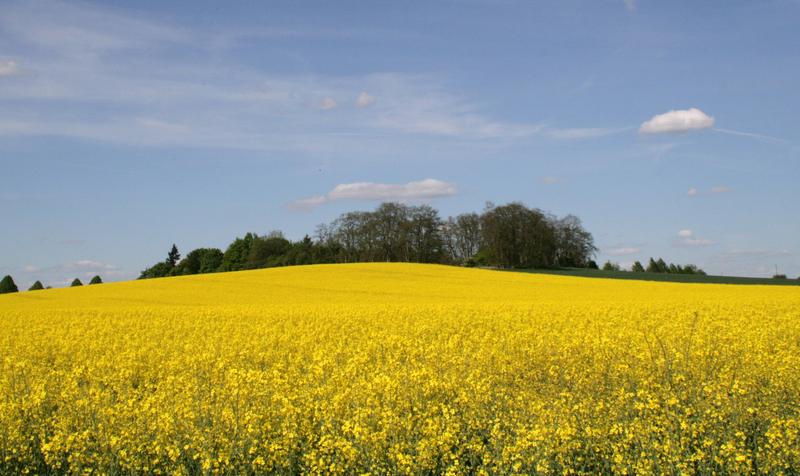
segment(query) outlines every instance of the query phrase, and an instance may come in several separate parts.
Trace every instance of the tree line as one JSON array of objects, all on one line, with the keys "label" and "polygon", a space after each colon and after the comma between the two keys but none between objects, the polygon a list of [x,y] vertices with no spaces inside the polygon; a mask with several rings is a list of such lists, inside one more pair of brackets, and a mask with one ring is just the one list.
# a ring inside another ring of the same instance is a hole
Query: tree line
[{"label": "tree line", "polygon": [[[0,282],[0,294],[19,292],[18,288],[12,277],[10,275],[6,275]],[[28,289],[28,291],[33,291],[46,289],[50,289],[50,286],[45,287],[40,280],[36,280]],[[102,280],[100,276],[96,275],[89,281],[89,285],[102,284]],[[75,278],[70,285],[71,287],[82,286],[83,284],[79,278]]]},{"label": "tree line", "polygon": [[499,206],[489,203],[481,213],[466,213],[443,219],[437,210],[428,205],[414,206],[386,201],[372,211],[356,211],[344,213],[330,223],[319,225],[313,237],[307,235],[299,241],[289,241],[279,230],[262,236],[251,232],[234,240],[225,251],[215,248],[201,248],[190,251],[183,259],[174,244],[164,261],[158,262],[141,272],[140,279],[306,264],[367,262],[411,262],[518,268],[587,267],[597,251],[592,235],[583,226],[578,216],[568,215],[560,218],[536,208],[531,208],[517,202]]},{"label": "tree line", "polygon": [[[635,261],[629,272],[666,273],[673,274],[706,275],[705,271],[693,264],[682,265],[671,263],[667,264],[661,257],[655,260],[651,257],[646,268],[642,264],[640,261]],[[603,265],[602,270],[607,271],[623,271],[619,264],[608,261]]]}]

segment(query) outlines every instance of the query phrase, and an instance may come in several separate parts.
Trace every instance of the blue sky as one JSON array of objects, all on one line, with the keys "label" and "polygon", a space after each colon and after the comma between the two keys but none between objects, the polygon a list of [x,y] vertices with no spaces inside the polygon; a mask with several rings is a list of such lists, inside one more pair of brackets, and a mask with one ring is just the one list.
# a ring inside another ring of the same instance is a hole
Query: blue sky
[{"label": "blue sky", "polygon": [[371,208],[384,199],[431,203],[445,216],[482,209],[485,202],[521,201],[559,215],[570,213],[580,216],[600,247],[598,258],[627,264],[656,255],[680,263],[693,262],[714,273],[769,277],[774,271],[800,275],[800,225],[797,192],[800,164],[797,112],[800,108],[799,1],[609,1],[273,2],[70,2],[13,0],[0,2],[0,274],[12,274],[22,287],[38,279],[56,287],[97,273],[109,280],[133,279],[143,267],[162,259],[173,241],[184,251],[203,246],[225,247],[236,235],[280,229],[295,239],[348,210]]}]

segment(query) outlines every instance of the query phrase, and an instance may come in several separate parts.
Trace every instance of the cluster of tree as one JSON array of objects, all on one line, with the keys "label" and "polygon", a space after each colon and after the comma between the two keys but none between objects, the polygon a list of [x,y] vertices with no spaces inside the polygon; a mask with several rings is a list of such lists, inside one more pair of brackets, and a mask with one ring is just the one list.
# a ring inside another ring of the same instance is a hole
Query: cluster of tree
[{"label": "cluster of tree", "polygon": [[[18,288],[13,279],[10,275],[6,275],[0,282],[0,294],[18,292]],[[28,288],[29,291],[33,291],[46,289],[50,289],[50,287],[45,288],[41,281],[37,280]],[[101,277],[96,275],[91,280],[89,284],[91,285],[98,284],[102,284],[102,280]],[[72,287],[83,285],[79,278],[75,278],[70,285]]]},{"label": "cluster of tree", "polygon": [[678,274],[701,275],[706,275],[705,271],[693,264],[688,264],[683,266],[672,263],[667,264],[662,258],[655,260],[651,257],[646,268],[637,260],[633,265],[631,271],[636,272],[663,273]]},{"label": "cluster of tree", "polygon": [[[705,271],[693,264],[689,264],[684,266],[678,265],[672,263],[668,264],[661,258],[657,260],[650,258],[646,268],[638,261],[634,262],[629,272],[667,273],[674,274],[683,274],[706,275]],[[608,261],[601,268],[605,271],[624,271],[619,264]],[[596,264],[591,263],[589,267],[596,269]]]},{"label": "cluster of tree", "polygon": [[307,235],[301,241],[291,242],[279,231],[263,236],[250,233],[233,241],[224,252],[215,248],[202,248],[194,250],[181,259],[177,247],[173,246],[166,259],[142,271],[140,278],[148,278],[304,264],[363,262],[410,262],[494,266],[506,268],[539,268],[560,266],[587,267],[596,251],[591,233],[584,229],[579,219],[571,214],[559,219],[540,210],[516,202],[500,206],[488,204],[482,213],[467,213],[442,220],[437,210],[427,205],[412,206],[398,203],[383,203],[373,211],[358,211],[345,213],[332,222],[318,226],[314,239]]}]

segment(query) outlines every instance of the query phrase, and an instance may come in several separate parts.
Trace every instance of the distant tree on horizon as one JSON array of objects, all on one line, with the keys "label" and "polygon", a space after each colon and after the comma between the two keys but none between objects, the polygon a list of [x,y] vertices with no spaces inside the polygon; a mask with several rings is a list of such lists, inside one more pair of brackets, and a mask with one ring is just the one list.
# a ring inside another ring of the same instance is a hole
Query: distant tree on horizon
[{"label": "distant tree on horizon", "polygon": [[75,278],[72,282],[70,286],[71,287],[73,287],[82,286],[83,284],[80,280],[79,278]]},{"label": "distant tree on horizon", "polygon": [[612,263],[611,261],[606,261],[603,266],[601,270],[608,271],[621,271],[621,269],[620,265],[616,263]]},{"label": "distant tree on horizon", "polygon": [[98,275],[97,275],[93,277],[89,283],[89,285],[102,284],[103,282],[100,276]]},{"label": "distant tree on horizon", "polygon": [[168,254],[166,262],[172,269],[177,265],[179,261],[181,256],[177,248],[176,244],[173,244],[171,249]]},{"label": "distant tree on horizon", "polygon": [[0,294],[11,293],[18,292],[18,289],[11,276],[7,274],[0,282]]},{"label": "distant tree on horizon", "polygon": [[253,242],[257,237],[256,233],[248,232],[241,238],[237,237],[228,247],[224,252],[222,262],[218,271],[235,271],[244,269]]},{"label": "distant tree on horizon", "polygon": [[665,261],[664,262],[663,258],[660,258],[656,261],[658,272],[663,273],[669,273],[669,267]]},{"label": "distant tree on horizon", "polygon": [[139,279],[147,279],[164,277],[169,276],[171,271],[173,270],[166,261],[160,261],[154,265],[144,270],[140,274]]},{"label": "distant tree on horizon", "polygon": [[188,253],[184,259],[180,261],[169,274],[174,276],[208,273],[217,271],[221,265],[223,260],[223,252],[216,248],[199,248]]},{"label": "distant tree on horizon", "polygon": [[38,280],[33,283],[33,285],[27,290],[32,291],[39,290],[43,290],[44,288],[43,284]]},{"label": "distant tree on horizon", "polygon": [[635,261],[631,269],[632,272],[645,272],[645,270],[643,266],[640,261]]}]

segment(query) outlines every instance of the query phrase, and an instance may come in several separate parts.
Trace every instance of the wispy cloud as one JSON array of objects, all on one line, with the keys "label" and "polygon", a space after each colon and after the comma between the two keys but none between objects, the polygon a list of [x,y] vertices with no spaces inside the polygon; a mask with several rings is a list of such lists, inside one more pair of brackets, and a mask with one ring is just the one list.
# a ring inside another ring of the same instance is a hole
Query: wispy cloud
[{"label": "wispy cloud", "polygon": [[626,8],[629,12],[633,12],[637,10],[637,0],[623,0],[624,3]]},{"label": "wispy cloud", "polygon": [[729,187],[725,186],[715,186],[710,189],[711,194],[712,193],[717,194],[727,193],[732,191],[733,190]]},{"label": "wispy cloud", "polygon": [[698,192],[697,188],[692,187],[690,188],[689,188],[687,192],[687,196],[693,197],[697,195],[698,193]]},{"label": "wispy cloud", "polygon": [[640,125],[639,132],[645,134],[682,133],[694,130],[704,129],[713,127],[715,120],[699,109],[694,108],[683,110],[674,110],[661,114],[656,115]]},{"label": "wispy cloud", "polygon": [[615,247],[603,249],[603,253],[610,255],[617,256],[624,256],[636,254],[641,251],[641,247],[627,246],[618,246],[620,247]]},{"label": "wispy cloud", "polygon": [[783,139],[763,134],[753,133],[733,130],[720,128],[714,128],[713,130],[716,132],[732,135],[743,137],[751,138],[768,142],[775,143],[784,143],[789,142]]},{"label": "wispy cloud", "polygon": [[[359,76],[291,75],[255,70],[234,60],[219,49],[232,48],[241,37],[231,33],[188,30],[150,18],[95,5],[47,0],[9,1],[0,5],[0,38],[13,38],[3,53],[25,58],[26,70],[32,72],[0,89],[0,99],[12,100],[14,105],[0,109],[0,135],[56,135],[127,144],[233,148],[277,151],[362,150],[371,137],[374,145],[392,151],[407,143],[409,136],[457,141],[514,141],[538,135],[543,126],[537,123],[518,123],[492,117],[472,99],[452,93],[441,76],[392,73],[378,73]],[[12,72],[18,69],[15,62],[4,59],[0,71]],[[345,98],[354,98],[356,108],[341,107]],[[282,30],[265,33],[287,35],[292,32]],[[59,105],[65,101],[73,105],[68,111]]]},{"label": "wispy cloud", "polygon": [[540,179],[541,183],[548,185],[551,185],[559,183],[560,181],[559,179],[554,177],[549,176],[545,176]]},{"label": "wispy cloud", "polygon": [[549,128],[545,130],[546,134],[554,138],[564,140],[578,140],[598,138],[631,130],[633,128],[627,127],[625,128],[565,128],[561,129],[555,128]]},{"label": "wispy cloud", "polygon": [[334,187],[331,191],[324,195],[317,195],[297,200],[289,204],[290,209],[298,211],[308,210],[332,201],[345,200],[358,200],[365,201],[416,200],[437,198],[455,195],[458,191],[456,185],[443,181],[429,178],[419,181],[409,182],[405,184],[394,184],[363,182],[340,184]]}]

